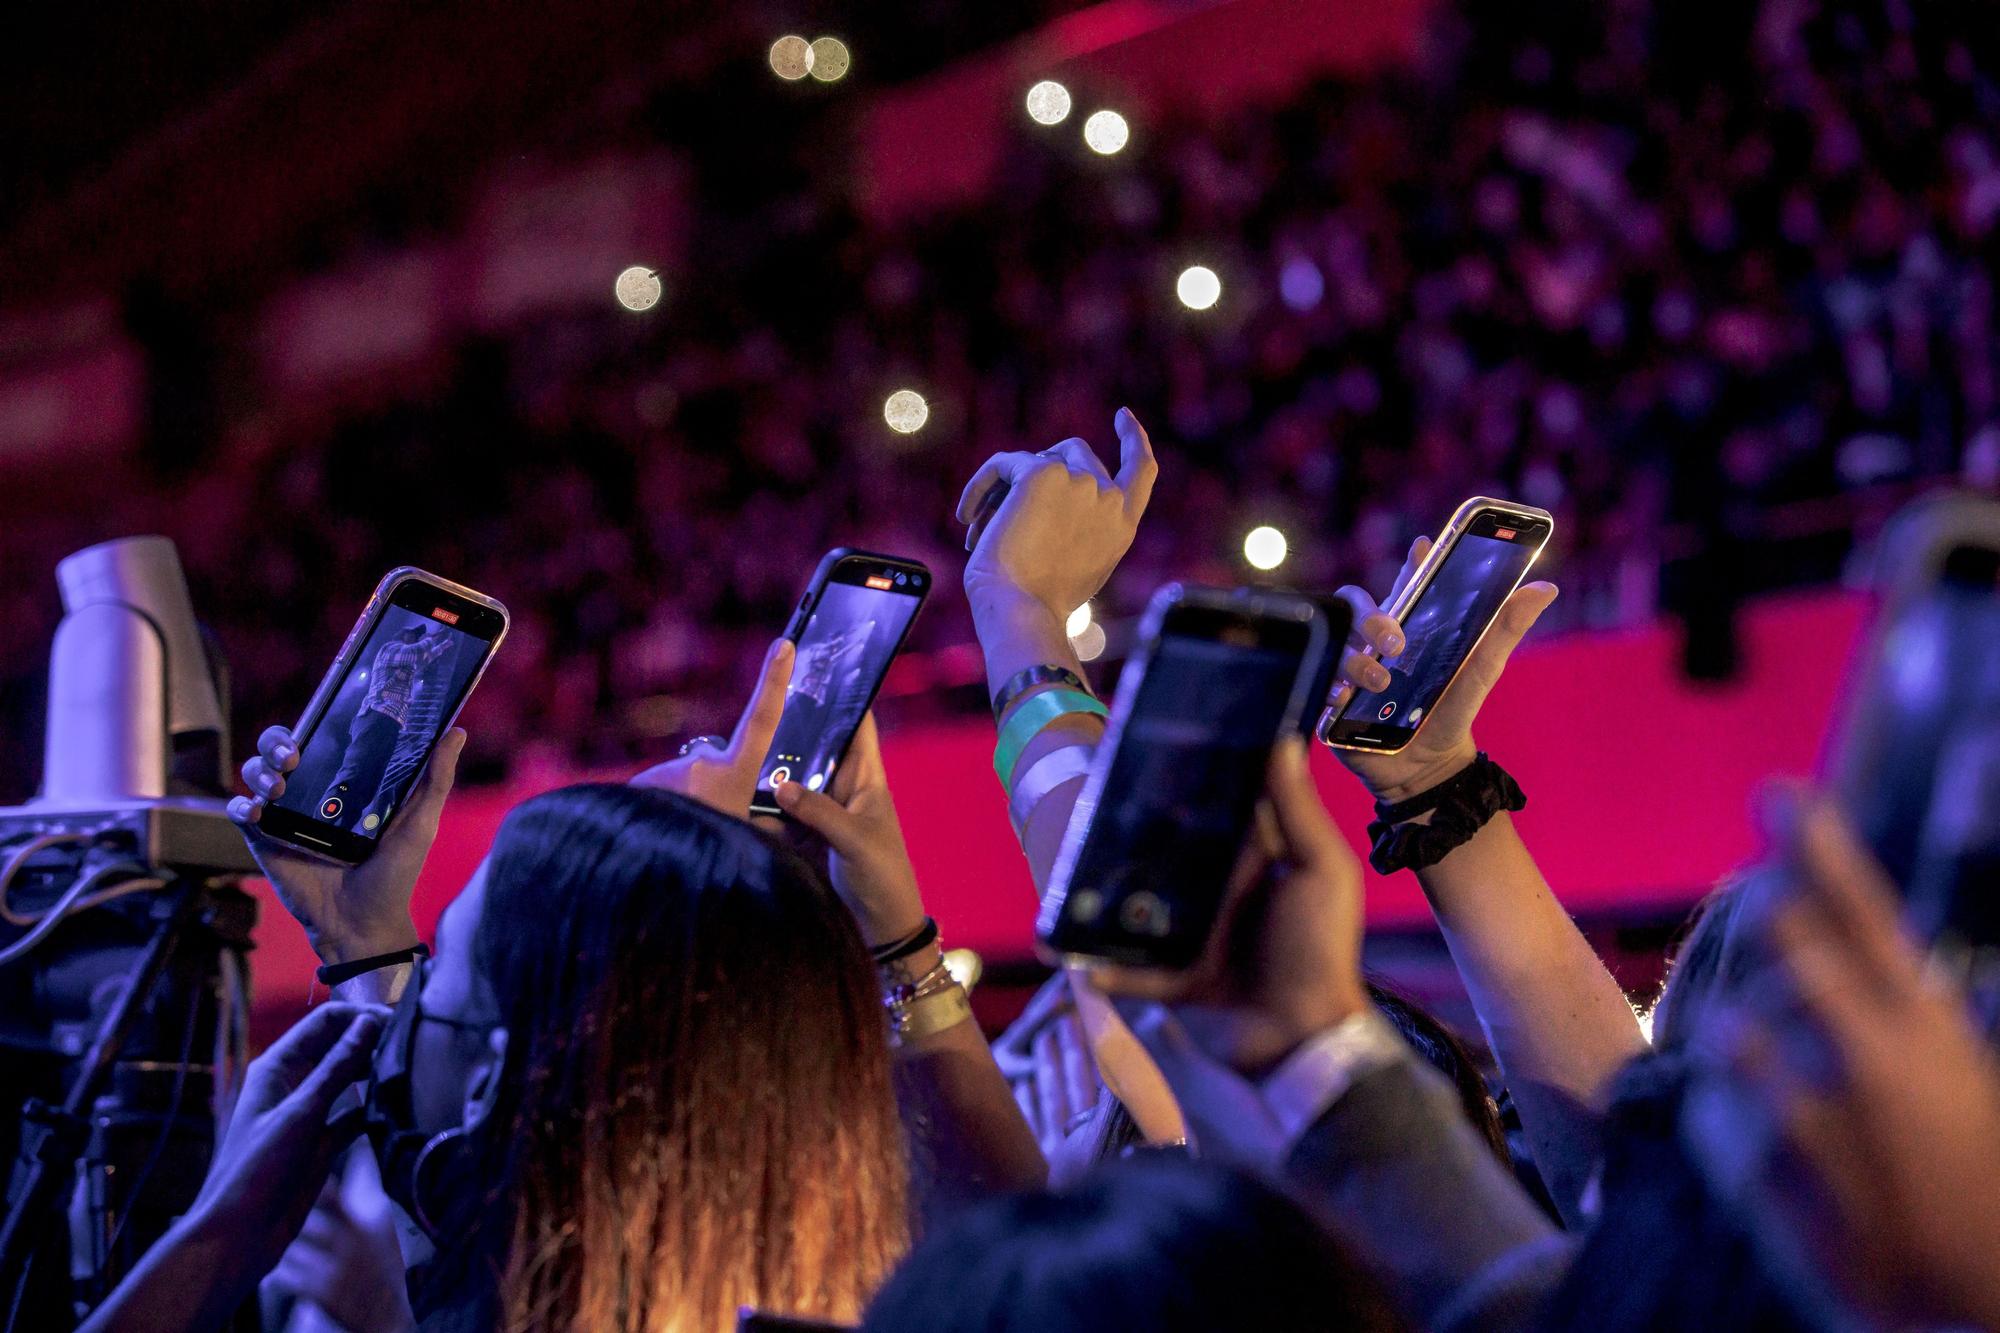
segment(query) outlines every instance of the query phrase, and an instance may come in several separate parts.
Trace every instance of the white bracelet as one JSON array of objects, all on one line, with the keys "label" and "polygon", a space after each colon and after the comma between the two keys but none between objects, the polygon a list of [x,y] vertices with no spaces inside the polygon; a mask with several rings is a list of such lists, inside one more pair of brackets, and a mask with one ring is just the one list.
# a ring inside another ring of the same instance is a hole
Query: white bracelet
[{"label": "white bracelet", "polygon": [[1009,799],[1010,817],[1018,837],[1022,833],[1036,806],[1056,788],[1089,772],[1096,748],[1086,744],[1062,746],[1043,755],[1017,778]]}]

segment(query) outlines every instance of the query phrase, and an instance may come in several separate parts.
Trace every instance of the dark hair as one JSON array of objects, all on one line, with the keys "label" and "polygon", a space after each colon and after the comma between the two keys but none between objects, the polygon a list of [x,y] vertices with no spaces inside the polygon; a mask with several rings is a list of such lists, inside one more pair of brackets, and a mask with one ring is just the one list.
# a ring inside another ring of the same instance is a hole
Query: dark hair
[{"label": "dark hair", "polygon": [[1371,1001],[1421,1057],[1451,1080],[1459,1096],[1461,1108],[1477,1133],[1502,1164],[1514,1168],[1500,1111],[1471,1046],[1421,1004],[1372,975],[1365,980]]},{"label": "dark hair", "polygon": [[1745,947],[1738,922],[1754,886],[1756,871],[1723,882],[1696,905],[1669,952],[1670,959],[1666,979],[1653,1008],[1652,1042],[1657,1051],[1676,1051],[1684,1049],[1706,1005],[1716,997],[1738,990],[1756,968],[1755,953]]},{"label": "dark hair", "polygon": [[509,1038],[498,1101],[474,1146],[487,1193],[464,1249],[483,1270],[499,1327],[510,1330],[732,1329],[738,1306],[852,1320],[907,1245],[905,1152],[893,1093],[887,1031],[872,961],[851,919],[820,874],[742,822],[660,789],[582,784],[530,799],[507,816],[488,863],[485,907],[474,939],[475,966],[495,995]]},{"label": "dark hair", "polygon": [[1601,1208],[1541,1325],[1552,1333],[1642,1333],[1686,1329],[1756,1329],[1782,1333],[1806,1328],[1778,1287],[1765,1277],[1751,1238],[1709,1189],[1682,1146],[1678,1125],[1690,1075],[1683,1055],[1669,1053],[1638,1056],[1615,1079],[1603,1130],[1605,1149],[1600,1179]]},{"label": "dark hair", "polygon": [[1148,1154],[1100,1168],[1069,1192],[1016,1195],[974,1208],[927,1238],[883,1289],[863,1322],[868,1333],[1095,1333],[1111,1327],[1166,1333],[1243,1329],[1265,1332],[1404,1329],[1381,1284],[1339,1240],[1293,1199],[1257,1178],[1175,1156]]}]

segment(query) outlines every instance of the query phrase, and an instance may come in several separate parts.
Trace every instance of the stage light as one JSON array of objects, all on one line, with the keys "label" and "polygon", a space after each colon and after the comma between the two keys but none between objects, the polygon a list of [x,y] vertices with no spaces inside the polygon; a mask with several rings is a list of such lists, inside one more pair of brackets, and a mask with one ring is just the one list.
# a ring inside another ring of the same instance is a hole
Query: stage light
[{"label": "stage light", "polygon": [[1317,306],[1324,294],[1324,279],[1318,268],[1310,259],[1298,255],[1286,262],[1280,273],[1280,293],[1285,305],[1296,311],[1305,311]]},{"label": "stage light", "polygon": [[634,265],[623,270],[615,280],[614,291],[618,302],[630,311],[641,312],[651,309],[662,298],[663,286],[656,272],[642,265]]},{"label": "stage light", "polygon": [[1026,97],[1026,108],[1030,118],[1041,125],[1055,125],[1065,120],[1072,110],[1072,96],[1063,85],[1052,80],[1044,80],[1033,85],[1028,91]]},{"label": "stage light", "polygon": [[1087,662],[1094,661],[1102,655],[1107,645],[1106,632],[1101,625],[1093,623],[1071,642],[1080,661]]},{"label": "stage light", "polygon": [[919,393],[908,389],[894,391],[886,400],[883,411],[885,421],[894,430],[903,434],[911,434],[921,429],[929,418],[929,408],[927,402]]},{"label": "stage light", "polygon": [[848,47],[839,39],[829,36],[823,36],[813,41],[810,46],[809,72],[814,79],[827,83],[836,82],[847,74],[851,66],[851,54]]},{"label": "stage light", "polygon": [[1284,562],[1288,554],[1288,543],[1283,533],[1276,528],[1268,525],[1262,525],[1251,530],[1245,537],[1243,545],[1244,558],[1252,567],[1261,571],[1273,571]]},{"label": "stage light", "polygon": [[1074,640],[1093,624],[1093,614],[1091,605],[1087,602],[1077,608],[1068,616],[1065,627],[1067,636]]},{"label": "stage light", "polygon": [[1204,266],[1195,265],[1187,268],[1180,273],[1176,283],[1176,293],[1183,306],[1193,310],[1205,310],[1215,306],[1221,294],[1221,283],[1214,271]]},{"label": "stage light", "polygon": [[786,35],[774,42],[769,51],[769,62],[773,70],[779,77],[788,81],[796,81],[807,76],[814,69],[814,46],[804,38],[796,35]]},{"label": "stage light", "polygon": [[1088,117],[1083,128],[1083,136],[1087,145],[1094,151],[1102,155],[1115,154],[1125,147],[1129,138],[1129,127],[1124,117],[1113,110],[1101,110]]}]

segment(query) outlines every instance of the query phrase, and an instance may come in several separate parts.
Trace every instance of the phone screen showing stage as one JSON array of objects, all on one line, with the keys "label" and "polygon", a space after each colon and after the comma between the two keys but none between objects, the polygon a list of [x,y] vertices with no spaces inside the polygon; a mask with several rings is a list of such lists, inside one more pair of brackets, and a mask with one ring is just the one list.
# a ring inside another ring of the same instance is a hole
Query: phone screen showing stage
[{"label": "phone screen showing stage", "polygon": [[1439,700],[1504,602],[1524,577],[1539,548],[1541,532],[1502,526],[1496,530],[1512,537],[1466,534],[1450,549],[1440,569],[1402,621],[1407,645],[1401,655],[1381,659],[1391,676],[1391,686],[1380,692],[1358,692],[1345,706],[1339,720],[1342,725],[1358,723],[1380,731],[1413,732]]},{"label": "phone screen showing stage", "polygon": [[286,789],[273,804],[324,827],[373,841],[401,805],[490,650],[492,641],[463,629],[468,603],[439,596],[435,588],[416,582],[399,585],[305,744],[299,765],[286,778]]},{"label": "phone screen showing stage", "polygon": [[1088,820],[1084,844],[1057,894],[1045,904],[1043,939],[1054,950],[1137,964],[1179,967],[1193,962],[1207,938],[1265,782],[1271,750],[1299,692],[1310,627],[1286,623],[1257,636],[1233,628],[1226,638],[1164,633],[1117,735],[1117,749],[1092,809],[1072,816]]},{"label": "phone screen showing stage", "polygon": [[925,581],[906,569],[889,572],[857,562],[838,566],[819,594],[799,638],[784,711],[763,765],[755,805],[773,811],[775,789],[789,779],[815,792],[827,787],[872,701],[922,601]]}]

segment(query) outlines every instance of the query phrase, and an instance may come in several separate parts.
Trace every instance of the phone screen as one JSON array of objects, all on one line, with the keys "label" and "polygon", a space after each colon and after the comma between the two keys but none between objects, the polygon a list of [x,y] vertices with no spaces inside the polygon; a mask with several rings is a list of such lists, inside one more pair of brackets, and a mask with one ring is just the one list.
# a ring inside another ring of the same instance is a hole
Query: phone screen
[{"label": "phone screen", "polygon": [[1445,554],[1441,565],[1402,620],[1406,646],[1400,655],[1381,659],[1391,676],[1389,688],[1379,692],[1357,692],[1345,705],[1327,739],[1342,740],[1361,735],[1395,748],[1406,741],[1436,705],[1499,610],[1525,576],[1548,532],[1547,524],[1527,524],[1495,515],[1481,515]]},{"label": "phone screen", "polygon": [[921,565],[857,556],[837,563],[814,596],[807,621],[797,634],[796,657],[783,713],[761,772],[753,809],[775,812],[774,789],[789,779],[817,792],[828,786],[923,601],[928,582]]},{"label": "phone screen", "polygon": [[394,589],[324,711],[306,737],[298,766],[287,776],[286,789],[267,812],[282,811],[296,818],[273,821],[269,830],[347,856],[359,838],[363,856],[401,805],[491,651],[503,623],[498,612],[418,580],[405,580]]},{"label": "phone screen", "polygon": [[1206,941],[1265,783],[1270,754],[1280,731],[1304,709],[1303,675],[1318,665],[1305,663],[1314,637],[1314,621],[1225,617],[1207,610],[1170,614],[1121,723],[1114,720],[1116,749],[1095,800],[1077,805],[1069,837],[1087,820],[1084,844],[1066,875],[1060,873],[1044,906],[1042,937],[1053,950],[1147,965],[1182,967],[1193,962]]}]

